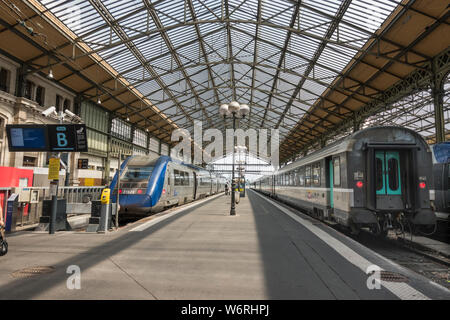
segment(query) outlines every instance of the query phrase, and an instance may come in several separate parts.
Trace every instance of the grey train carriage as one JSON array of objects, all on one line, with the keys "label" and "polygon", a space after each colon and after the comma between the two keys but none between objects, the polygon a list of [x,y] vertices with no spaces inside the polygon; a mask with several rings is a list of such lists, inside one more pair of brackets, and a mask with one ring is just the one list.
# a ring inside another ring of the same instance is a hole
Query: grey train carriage
[{"label": "grey train carriage", "polygon": [[261,178],[253,185],[257,190],[301,209],[313,216],[323,220],[330,220],[349,227],[356,233],[362,228],[370,228],[374,233],[386,235],[389,229],[417,226],[435,226],[436,218],[430,204],[430,190],[432,190],[432,158],[430,148],[420,135],[409,129],[398,127],[373,127],[356,132],[349,136],[288,165],[282,168],[273,175]]}]

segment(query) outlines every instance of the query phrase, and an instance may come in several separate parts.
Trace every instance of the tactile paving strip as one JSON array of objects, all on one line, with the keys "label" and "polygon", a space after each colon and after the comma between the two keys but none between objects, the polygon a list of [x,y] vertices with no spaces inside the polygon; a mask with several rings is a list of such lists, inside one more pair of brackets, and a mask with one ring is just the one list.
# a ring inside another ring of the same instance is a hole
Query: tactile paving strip
[{"label": "tactile paving strip", "polygon": [[18,270],[11,273],[11,276],[15,278],[26,278],[35,276],[43,274],[47,274],[52,272],[55,271],[55,268],[50,266],[33,266],[35,267],[30,267]]},{"label": "tactile paving strip", "polygon": [[408,282],[408,278],[400,274],[388,271],[383,270],[381,271],[380,272],[380,277],[382,281],[391,282]]}]

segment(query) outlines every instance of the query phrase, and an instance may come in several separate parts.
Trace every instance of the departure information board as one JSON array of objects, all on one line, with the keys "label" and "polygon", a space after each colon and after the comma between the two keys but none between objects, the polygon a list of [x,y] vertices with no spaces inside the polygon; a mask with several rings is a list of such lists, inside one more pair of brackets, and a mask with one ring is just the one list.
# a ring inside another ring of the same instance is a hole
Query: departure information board
[{"label": "departure information board", "polygon": [[86,128],[85,124],[60,124],[56,125],[7,125],[6,128],[9,147],[9,151],[13,152],[28,151],[43,152],[47,151],[54,152],[87,152],[88,150]]},{"label": "departure information board", "polygon": [[47,127],[40,125],[8,125],[6,126],[9,145],[9,151],[48,151],[48,142]]}]

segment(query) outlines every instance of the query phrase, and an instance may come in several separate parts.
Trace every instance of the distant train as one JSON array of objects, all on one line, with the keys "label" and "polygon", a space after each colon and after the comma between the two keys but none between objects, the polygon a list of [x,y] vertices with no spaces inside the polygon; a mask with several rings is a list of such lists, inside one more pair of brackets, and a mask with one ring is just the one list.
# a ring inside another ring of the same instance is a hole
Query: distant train
[{"label": "distant train", "polygon": [[[121,173],[119,189],[119,196],[120,212],[123,216],[130,215],[147,215],[152,213],[161,211],[169,207],[183,204],[215,194],[219,193],[224,191],[226,182],[225,178],[217,176],[202,168],[185,163],[167,156],[152,157],[146,156],[131,156],[124,161],[121,166]],[[116,202],[116,197],[118,177],[116,173],[110,185],[112,192],[112,201]]]},{"label": "distant train", "polygon": [[434,188],[434,197],[432,198],[436,216],[439,223],[440,234],[446,232],[448,237],[450,234],[450,163],[450,142],[445,142],[431,146],[433,154],[433,166]]},{"label": "distant train", "polygon": [[273,175],[262,177],[252,186],[257,190],[299,208],[317,218],[324,220],[330,220],[349,227],[356,233],[362,228],[369,228],[376,234],[386,235],[389,229],[398,228],[408,231],[413,225],[434,227],[436,220],[430,201],[430,190],[433,190],[432,159],[430,148],[420,135],[409,129],[397,127],[375,127],[362,130],[355,133],[282,168]]}]

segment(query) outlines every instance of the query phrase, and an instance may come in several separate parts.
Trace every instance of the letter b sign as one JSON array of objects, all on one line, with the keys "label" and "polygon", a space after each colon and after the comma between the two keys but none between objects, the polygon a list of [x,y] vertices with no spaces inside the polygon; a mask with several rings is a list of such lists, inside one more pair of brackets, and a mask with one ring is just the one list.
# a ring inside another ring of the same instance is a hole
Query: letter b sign
[{"label": "letter b sign", "polygon": [[57,135],[57,141],[58,147],[66,147],[68,145],[68,141],[66,135],[66,133],[62,132],[58,132]]},{"label": "letter b sign", "polygon": [[56,152],[60,151],[61,152],[71,152],[76,150],[75,136],[75,132],[74,125],[58,124],[60,125],[49,125],[48,130],[49,143],[50,147],[50,151]]}]

